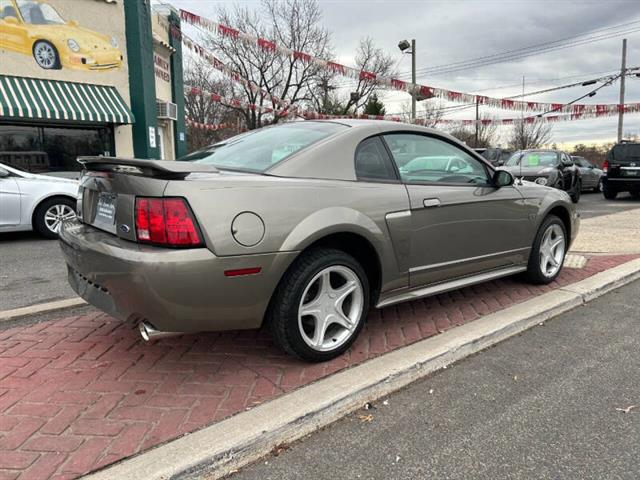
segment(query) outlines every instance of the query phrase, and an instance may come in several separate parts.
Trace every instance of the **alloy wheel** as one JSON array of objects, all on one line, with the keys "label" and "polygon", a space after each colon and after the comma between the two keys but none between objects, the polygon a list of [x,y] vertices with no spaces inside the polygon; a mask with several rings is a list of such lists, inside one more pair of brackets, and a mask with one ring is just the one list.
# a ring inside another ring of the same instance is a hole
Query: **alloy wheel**
[{"label": "alloy wheel", "polygon": [[556,224],[553,224],[548,227],[543,236],[540,246],[540,266],[542,274],[546,277],[550,278],[556,275],[563,264],[566,246],[564,234],[560,226]]},{"label": "alloy wheel", "polygon": [[63,204],[55,204],[47,209],[44,215],[44,220],[45,224],[50,231],[57,234],[59,231],[62,221],[75,218],[75,211],[70,206]]},{"label": "alloy wheel", "polygon": [[55,66],[56,60],[56,53],[54,49],[50,44],[43,42],[39,42],[34,48],[34,57],[38,65],[45,69],[51,69]]},{"label": "alloy wheel", "polygon": [[301,299],[298,311],[298,327],[303,340],[308,346],[317,351],[328,351],[336,349],[348,341],[356,330],[363,314],[364,292],[362,284],[357,274],[346,266],[335,265],[323,269],[312,278],[305,289]]}]

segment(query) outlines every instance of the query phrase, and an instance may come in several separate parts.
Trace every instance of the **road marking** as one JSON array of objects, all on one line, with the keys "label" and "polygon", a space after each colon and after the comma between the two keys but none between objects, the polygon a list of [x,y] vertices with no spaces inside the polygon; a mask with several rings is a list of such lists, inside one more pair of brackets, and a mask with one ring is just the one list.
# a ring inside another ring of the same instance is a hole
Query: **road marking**
[{"label": "road marking", "polygon": [[44,303],[8,310],[0,311],[0,323],[15,319],[21,317],[38,314],[46,313],[58,310],[86,305],[86,301],[79,297]]}]

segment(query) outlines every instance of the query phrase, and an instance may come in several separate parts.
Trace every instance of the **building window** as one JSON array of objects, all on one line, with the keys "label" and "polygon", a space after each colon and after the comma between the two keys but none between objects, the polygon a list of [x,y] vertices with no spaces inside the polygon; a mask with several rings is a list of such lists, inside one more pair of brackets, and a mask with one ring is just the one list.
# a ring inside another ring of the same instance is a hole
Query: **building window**
[{"label": "building window", "polygon": [[77,156],[94,155],[110,155],[114,154],[113,143],[113,131],[111,127],[103,127],[79,128],[63,126],[55,126],[47,127],[0,124],[0,162],[16,168],[34,173],[63,172],[70,172],[79,171],[81,167],[76,160]]}]

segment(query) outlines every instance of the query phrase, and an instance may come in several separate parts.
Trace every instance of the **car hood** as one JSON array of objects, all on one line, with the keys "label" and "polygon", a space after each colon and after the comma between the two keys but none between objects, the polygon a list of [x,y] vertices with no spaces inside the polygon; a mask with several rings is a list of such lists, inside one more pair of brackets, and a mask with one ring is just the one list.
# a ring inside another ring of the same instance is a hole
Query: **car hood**
[{"label": "car hood", "polygon": [[47,175],[30,173],[28,174],[23,174],[25,178],[28,178],[40,181],[59,184],[79,184],[78,180]]},{"label": "car hood", "polygon": [[549,175],[549,172],[545,172],[541,173],[541,171],[550,167],[529,167],[509,166],[502,166],[498,169],[509,171],[508,172],[517,177],[522,176],[542,176]]}]

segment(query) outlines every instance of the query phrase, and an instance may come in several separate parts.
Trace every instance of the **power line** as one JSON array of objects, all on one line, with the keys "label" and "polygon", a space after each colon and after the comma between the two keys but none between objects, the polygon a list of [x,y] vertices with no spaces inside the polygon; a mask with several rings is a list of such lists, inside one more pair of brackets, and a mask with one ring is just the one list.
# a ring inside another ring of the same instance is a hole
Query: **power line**
[{"label": "power line", "polygon": [[[539,54],[545,52],[583,45],[640,31],[637,25],[619,31],[602,33],[588,38],[578,39],[581,37],[606,30],[602,29],[574,36],[521,48],[467,60],[418,69],[419,73],[429,74],[433,75],[453,72],[522,58]],[[640,23],[640,20],[607,28],[609,30]],[[406,76],[406,72],[402,72],[402,76]]]},{"label": "power line", "polygon": [[[418,70],[438,69],[446,67],[452,67],[472,62],[494,58],[500,56],[511,55],[530,50],[535,50],[541,47],[550,46],[554,44],[562,44],[570,41],[572,42],[581,37],[590,36],[600,32],[604,32],[608,30],[615,30],[623,27],[632,28],[628,26],[640,23],[640,20],[634,20],[634,21],[593,30],[551,41],[544,42],[501,52],[481,57],[443,64],[438,65],[431,67],[425,67]],[[607,34],[614,33],[612,32],[608,32]]]}]

